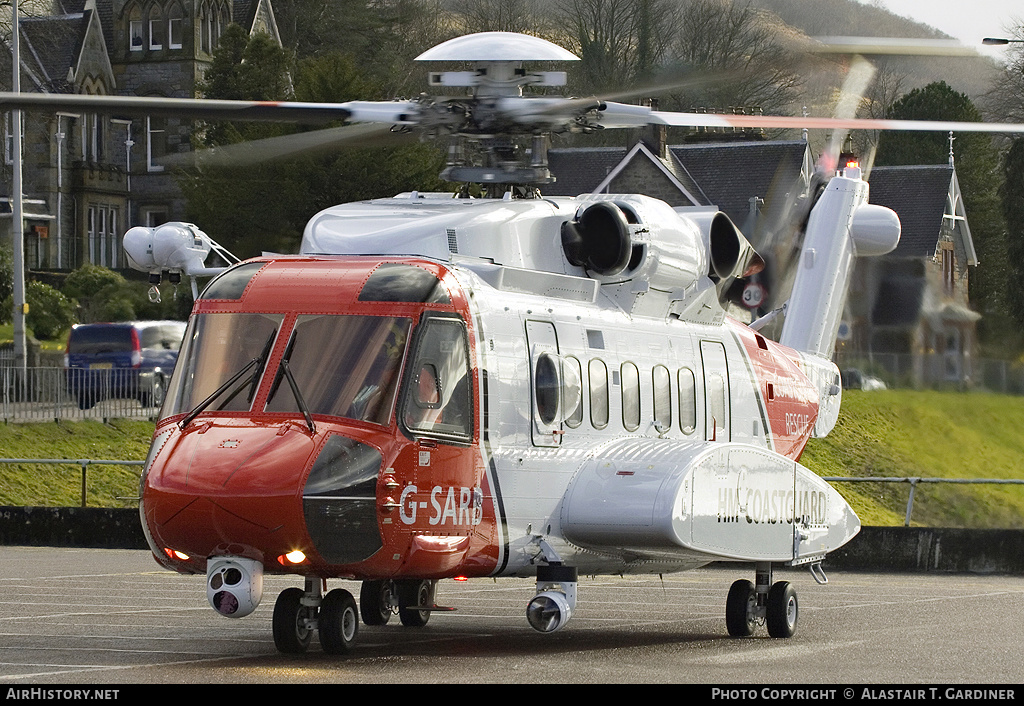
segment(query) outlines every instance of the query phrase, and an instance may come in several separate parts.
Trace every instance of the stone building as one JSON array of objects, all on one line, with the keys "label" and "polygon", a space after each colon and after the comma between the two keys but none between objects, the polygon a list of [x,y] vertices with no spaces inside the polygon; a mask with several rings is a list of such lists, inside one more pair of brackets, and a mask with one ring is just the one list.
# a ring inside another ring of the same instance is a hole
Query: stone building
[{"label": "stone building", "polygon": [[[89,262],[117,269],[126,267],[119,239],[133,225],[156,225],[168,220],[183,220],[185,205],[174,178],[160,161],[165,155],[190,151],[191,122],[184,120],[156,118],[120,118],[115,115],[52,114],[23,112],[23,132],[26,266],[33,270],[69,270]],[[20,24],[21,91],[176,97],[197,97],[197,86],[210,63],[219,38],[229,23],[236,22],[252,33],[265,32],[280,42],[270,0],[55,0],[32,2]],[[11,118],[4,114],[5,170],[0,185],[0,231],[10,241]],[[11,52],[0,52],[0,86],[11,87]]]}]

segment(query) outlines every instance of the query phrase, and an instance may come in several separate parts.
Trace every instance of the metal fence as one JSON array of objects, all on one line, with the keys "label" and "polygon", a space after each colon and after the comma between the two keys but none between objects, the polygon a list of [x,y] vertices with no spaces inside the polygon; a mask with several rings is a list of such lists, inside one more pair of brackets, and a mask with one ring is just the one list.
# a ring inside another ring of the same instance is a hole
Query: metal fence
[{"label": "metal fence", "polygon": [[147,419],[157,417],[162,399],[162,387],[155,395],[153,389],[140,389],[138,382],[129,376],[117,375],[115,371],[90,371],[86,377],[81,371],[69,371],[56,367],[23,368],[0,366],[0,416],[6,422],[38,421],[123,418]]},{"label": "metal fence", "polygon": [[853,483],[862,482],[909,483],[910,489],[906,509],[904,526],[910,526],[916,488],[918,484],[981,484],[1004,485],[1024,485],[1024,479],[963,479],[908,477],[821,477],[828,482],[849,482]]},{"label": "metal fence", "polygon": [[999,359],[944,356],[940,354],[924,354],[920,355],[876,353],[860,357],[847,353],[836,359],[841,370],[855,369],[880,379],[890,388],[905,389],[932,389],[964,391],[984,391],[1014,395],[1024,395],[1024,363]]}]

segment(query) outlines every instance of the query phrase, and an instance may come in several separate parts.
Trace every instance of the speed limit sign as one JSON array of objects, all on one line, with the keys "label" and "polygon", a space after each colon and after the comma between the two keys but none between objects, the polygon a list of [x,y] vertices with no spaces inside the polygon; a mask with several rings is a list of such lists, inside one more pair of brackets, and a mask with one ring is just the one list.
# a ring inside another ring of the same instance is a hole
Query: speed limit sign
[{"label": "speed limit sign", "polygon": [[764,287],[757,283],[748,283],[744,288],[742,294],[742,299],[743,305],[751,309],[755,309],[761,306],[765,300],[767,293]]}]

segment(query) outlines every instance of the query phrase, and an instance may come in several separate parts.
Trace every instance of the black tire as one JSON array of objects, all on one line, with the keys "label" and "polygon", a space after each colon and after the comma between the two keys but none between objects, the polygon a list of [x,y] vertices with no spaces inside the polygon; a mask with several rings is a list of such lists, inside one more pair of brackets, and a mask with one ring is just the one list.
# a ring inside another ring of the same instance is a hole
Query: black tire
[{"label": "black tire", "polygon": [[359,622],[359,612],[354,598],[347,590],[336,589],[329,592],[324,598],[320,606],[318,622],[319,639],[324,652],[330,654],[348,654],[353,648],[357,638]]},{"label": "black tire", "polygon": [[304,620],[311,616],[311,609],[302,605],[301,600],[304,595],[304,591],[298,588],[293,587],[284,590],[278,597],[274,607],[272,625],[274,642],[277,649],[281,652],[287,654],[299,654],[306,651],[311,641],[312,631],[304,625]]},{"label": "black tire", "polygon": [[393,612],[392,607],[392,600],[395,589],[394,581],[388,580],[376,580],[374,581],[363,581],[361,586],[359,604],[362,619],[365,624],[375,626],[384,625],[388,623]]},{"label": "black tire", "polygon": [[736,637],[748,637],[753,634],[756,620],[752,605],[755,600],[755,586],[750,580],[737,580],[732,585],[727,596],[726,611],[726,622],[729,635]]},{"label": "black tire", "polygon": [[788,638],[793,636],[795,632],[798,618],[798,602],[795,590],[789,582],[781,581],[773,584],[768,593],[766,605],[766,623],[770,636],[778,638]]},{"label": "black tire", "polygon": [[430,580],[411,580],[398,582],[399,616],[402,624],[407,627],[424,627],[430,619],[431,610],[419,609],[424,606],[432,606],[434,602],[434,592],[435,582]]}]

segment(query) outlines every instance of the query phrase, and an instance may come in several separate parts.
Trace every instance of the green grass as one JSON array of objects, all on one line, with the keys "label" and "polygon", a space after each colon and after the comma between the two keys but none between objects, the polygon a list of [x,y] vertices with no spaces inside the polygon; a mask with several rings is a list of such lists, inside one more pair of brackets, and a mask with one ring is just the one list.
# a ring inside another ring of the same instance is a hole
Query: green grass
[{"label": "green grass", "polygon": [[[153,421],[113,420],[108,425],[95,421],[26,423],[0,425],[0,457],[62,459],[145,460],[154,427]],[[0,505],[77,506],[81,504],[81,466],[77,464],[62,465],[46,464],[6,464],[0,464]],[[87,471],[87,504],[91,507],[136,507],[140,466],[88,466]]]},{"label": "green grass", "polygon": [[[824,476],[910,476],[952,478],[1024,478],[1024,398],[977,393],[899,391],[844,393],[843,407],[837,427],[827,438],[811,440],[800,462]],[[77,422],[14,424],[0,426],[0,457],[144,460],[154,426],[152,422],[116,420],[111,423]],[[1024,486],[919,485],[915,495],[913,525],[988,528],[1024,528]],[[0,464],[0,505],[80,505],[81,473],[79,465],[57,466]],[[905,483],[837,483],[838,487],[866,525],[903,525],[909,486]],[[88,468],[88,502],[89,506],[134,507],[140,468],[101,466]]]},{"label": "green grass", "polygon": [[[1024,398],[981,393],[960,394],[948,392],[892,390],[877,392],[846,392],[838,425],[828,437],[810,442],[800,462],[824,476],[890,476],[907,477],[1024,479]],[[1024,528],[1024,486],[926,484],[916,486],[912,523],[928,526]],[[903,524],[909,487],[906,483],[848,483],[836,484],[866,525]]]}]

